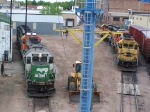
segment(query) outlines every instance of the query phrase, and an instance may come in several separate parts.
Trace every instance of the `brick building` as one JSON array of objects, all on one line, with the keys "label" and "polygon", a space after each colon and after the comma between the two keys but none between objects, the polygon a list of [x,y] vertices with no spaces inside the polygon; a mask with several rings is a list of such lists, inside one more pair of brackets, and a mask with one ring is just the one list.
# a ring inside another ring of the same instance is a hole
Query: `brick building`
[{"label": "brick building", "polygon": [[148,3],[140,2],[137,0],[103,0],[103,6],[104,4],[103,9],[104,7],[105,11],[102,21],[104,23],[114,24],[122,27],[125,23],[125,21],[127,21],[129,16],[129,12],[128,9],[132,9],[133,12],[148,12],[150,9],[150,5]]}]

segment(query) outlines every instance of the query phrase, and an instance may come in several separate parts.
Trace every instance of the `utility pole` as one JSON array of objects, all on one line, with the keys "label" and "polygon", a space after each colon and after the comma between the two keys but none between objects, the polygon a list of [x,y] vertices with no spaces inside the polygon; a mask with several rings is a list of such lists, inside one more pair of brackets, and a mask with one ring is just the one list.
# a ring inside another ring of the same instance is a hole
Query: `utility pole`
[{"label": "utility pole", "polygon": [[12,4],[12,0],[11,0],[10,5],[10,55],[11,53],[11,40],[12,36],[11,38],[12,34],[12,27],[11,29],[12,23],[12,7],[13,9]]},{"label": "utility pole", "polygon": [[26,29],[27,25],[27,0],[26,1],[26,7],[25,20],[25,35],[27,33]]}]

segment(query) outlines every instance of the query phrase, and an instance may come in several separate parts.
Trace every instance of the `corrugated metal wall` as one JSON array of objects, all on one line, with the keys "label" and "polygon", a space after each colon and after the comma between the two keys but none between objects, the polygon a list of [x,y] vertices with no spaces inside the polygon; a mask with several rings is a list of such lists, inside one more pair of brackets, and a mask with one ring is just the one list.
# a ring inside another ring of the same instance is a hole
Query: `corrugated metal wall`
[{"label": "corrugated metal wall", "polygon": [[[39,23],[28,22],[27,25],[28,26],[32,29],[32,31],[37,33],[39,35],[61,35],[62,33],[61,32],[57,32],[52,29],[59,28],[63,28],[63,23],[51,23],[37,22]],[[13,22],[13,28],[14,26],[13,30],[13,33],[16,34],[16,30],[17,26],[26,24],[23,22]],[[33,25],[35,27],[36,25],[36,30],[34,27],[33,29]]]},{"label": "corrugated metal wall", "polygon": [[[5,61],[7,60],[4,60],[4,52],[7,51],[8,53],[8,60],[7,61],[12,61],[12,41],[11,42],[10,40],[10,27],[9,29],[10,24],[4,22],[0,22],[0,50],[1,48],[0,53],[0,61]],[[12,39],[12,37],[12,36],[11,37],[11,41]],[[13,35],[12,33],[11,36],[12,34]]]}]

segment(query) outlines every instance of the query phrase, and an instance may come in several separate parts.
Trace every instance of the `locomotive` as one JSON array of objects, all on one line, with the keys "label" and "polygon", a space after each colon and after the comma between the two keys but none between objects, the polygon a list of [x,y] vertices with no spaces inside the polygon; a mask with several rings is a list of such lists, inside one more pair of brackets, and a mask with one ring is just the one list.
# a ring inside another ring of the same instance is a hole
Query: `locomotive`
[{"label": "locomotive", "polygon": [[110,35],[106,38],[107,40],[113,48],[115,53],[117,53],[117,44],[121,39],[121,34],[123,33],[120,33],[125,31],[125,30],[120,28],[120,27],[113,25],[108,24],[108,25],[103,24],[101,27],[102,31],[111,31]]},{"label": "locomotive", "polygon": [[[35,32],[32,32],[32,31],[29,27],[24,25],[21,25],[17,27],[16,40],[17,45],[21,54],[22,60],[23,60],[25,77],[26,77],[27,89],[28,96],[38,96],[36,97],[50,96],[54,94],[55,93],[55,89],[54,85],[55,81],[55,73],[54,56],[52,55],[41,41],[41,37],[37,36]],[[25,32],[26,29],[26,34]]]},{"label": "locomotive", "polygon": [[136,71],[136,69],[138,65],[138,55],[139,51],[138,44],[130,34],[126,32],[127,33],[123,33],[121,36],[122,38],[117,44],[117,63],[119,67],[120,67],[122,71]]}]

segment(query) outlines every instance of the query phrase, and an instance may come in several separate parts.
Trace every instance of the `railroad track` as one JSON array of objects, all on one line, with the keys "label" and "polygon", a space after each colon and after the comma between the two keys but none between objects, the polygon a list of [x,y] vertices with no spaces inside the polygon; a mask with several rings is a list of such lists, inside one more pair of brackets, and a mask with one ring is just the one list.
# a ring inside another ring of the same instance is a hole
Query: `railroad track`
[{"label": "railroad track", "polygon": [[138,101],[137,94],[138,96],[137,89],[137,82],[136,73],[134,72],[122,72],[121,77],[121,99],[120,108],[120,112],[138,112]]},{"label": "railroad track", "polygon": [[28,112],[40,112],[38,111],[45,112],[52,112],[51,107],[50,98],[48,97],[40,97],[42,98],[38,97],[32,97],[34,98],[29,98],[28,103]]}]

